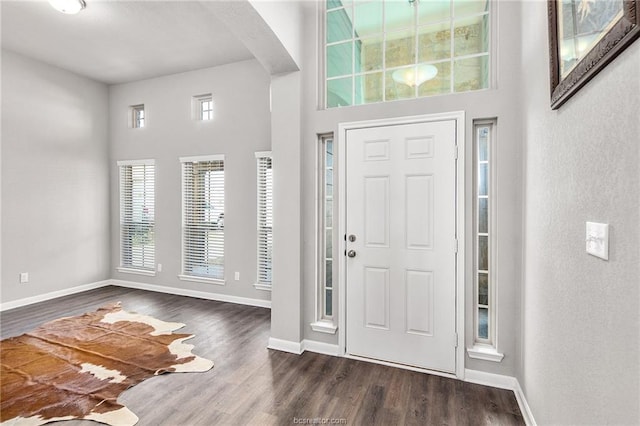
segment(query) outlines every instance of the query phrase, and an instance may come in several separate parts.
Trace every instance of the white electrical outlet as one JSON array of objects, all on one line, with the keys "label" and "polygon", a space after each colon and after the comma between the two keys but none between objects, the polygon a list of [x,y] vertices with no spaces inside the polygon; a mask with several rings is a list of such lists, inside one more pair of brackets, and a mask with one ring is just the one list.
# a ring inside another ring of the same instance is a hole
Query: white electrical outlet
[{"label": "white electrical outlet", "polygon": [[27,272],[23,272],[25,273],[20,273],[20,283],[28,283],[29,281],[29,273]]},{"label": "white electrical outlet", "polygon": [[162,271],[162,264],[158,263],[157,266],[157,271],[160,272]]},{"label": "white electrical outlet", "polygon": [[236,281],[240,280],[240,274],[239,272],[235,272],[235,279]]},{"label": "white electrical outlet", "polygon": [[586,222],[586,252],[592,255],[608,261],[609,247],[609,239],[608,224]]}]

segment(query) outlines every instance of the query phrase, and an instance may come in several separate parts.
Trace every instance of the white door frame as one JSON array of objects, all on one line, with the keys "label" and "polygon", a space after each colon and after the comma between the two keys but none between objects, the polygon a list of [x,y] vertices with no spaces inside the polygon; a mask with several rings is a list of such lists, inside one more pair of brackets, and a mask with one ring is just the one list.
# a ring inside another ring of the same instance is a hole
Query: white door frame
[{"label": "white door frame", "polygon": [[[456,165],[456,232],[458,243],[456,262],[456,330],[457,338],[455,378],[464,379],[464,362],[465,358],[464,341],[464,334],[465,252],[465,148],[465,111],[460,111],[451,112],[386,119],[342,123],[338,125],[337,146],[337,157],[333,161],[338,167],[338,202],[339,206],[338,227],[338,283],[339,287],[338,296],[339,328],[338,326],[339,355],[350,357],[346,352],[346,259],[344,255],[346,248],[344,237],[346,233],[346,165],[344,161],[346,157],[346,136],[348,130],[386,126],[452,120],[456,120],[456,142],[458,149],[458,153]],[[450,374],[410,367],[405,367],[413,370],[424,371],[443,376],[452,377]],[[389,365],[393,364],[381,362]]]}]

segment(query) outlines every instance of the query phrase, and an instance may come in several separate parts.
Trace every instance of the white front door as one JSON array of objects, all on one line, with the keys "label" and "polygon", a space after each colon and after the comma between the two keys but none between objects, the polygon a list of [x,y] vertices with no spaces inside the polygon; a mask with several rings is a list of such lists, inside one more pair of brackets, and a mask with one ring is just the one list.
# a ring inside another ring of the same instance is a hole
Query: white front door
[{"label": "white front door", "polygon": [[346,270],[346,350],[348,354],[446,372],[455,373],[456,366],[456,120],[384,126],[346,130]]}]

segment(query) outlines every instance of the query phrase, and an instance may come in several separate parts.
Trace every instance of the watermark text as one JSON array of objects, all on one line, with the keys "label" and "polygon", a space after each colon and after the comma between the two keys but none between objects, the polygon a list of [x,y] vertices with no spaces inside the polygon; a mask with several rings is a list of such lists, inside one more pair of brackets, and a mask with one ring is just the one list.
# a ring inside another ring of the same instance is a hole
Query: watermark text
[{"label": "watermark text", "polygon": [[323,418],[319,417],[311,418],[301,418],[293,417],[293,424],[310,425],[347,425],[347,418]]}]

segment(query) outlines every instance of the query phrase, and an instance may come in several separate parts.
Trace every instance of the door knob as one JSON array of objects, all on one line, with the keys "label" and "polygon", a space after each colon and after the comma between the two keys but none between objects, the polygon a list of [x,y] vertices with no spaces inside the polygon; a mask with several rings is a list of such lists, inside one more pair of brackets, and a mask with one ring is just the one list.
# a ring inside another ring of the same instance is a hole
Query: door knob
[{"label": "door knob", "polygon": [[352,258],[356,256],[356,254],[355,250],[349,250],[347,254],[347,256]]}]

